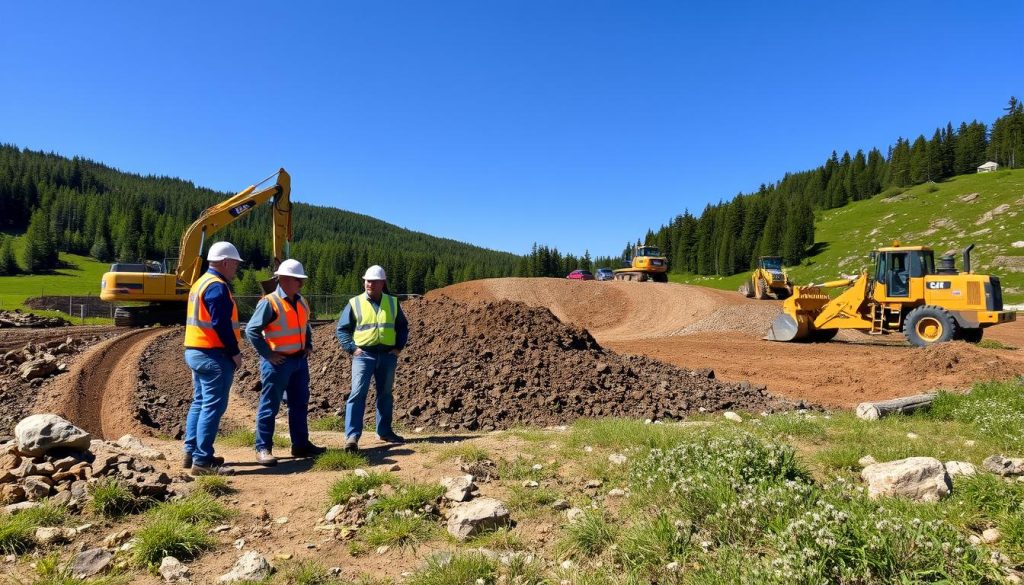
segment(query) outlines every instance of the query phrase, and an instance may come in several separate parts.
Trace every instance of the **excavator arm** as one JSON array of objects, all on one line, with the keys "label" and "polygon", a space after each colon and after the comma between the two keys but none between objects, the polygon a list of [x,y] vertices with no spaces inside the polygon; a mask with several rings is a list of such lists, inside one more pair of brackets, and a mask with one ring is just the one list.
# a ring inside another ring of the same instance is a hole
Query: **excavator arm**
[{"label": "excavator arm", "polygon": [[[271,200],[273,207],[273,264],[272,269],[276,269],[288,252],[287,248],[292,238],[290,191],[290,175],[282,168],[276,173],[254,185],[250,186],[226,200],[208,208],[200,216],[184,233],[181,240],[179,256],[176,271],[176,279],[186,286],[190,286],[199,278],[202,268],[202,258],[201,254],[207,239],[219,231],[247,214],[257,206]],[[257,190],[261,186],[277,176],[273,185]]]}]

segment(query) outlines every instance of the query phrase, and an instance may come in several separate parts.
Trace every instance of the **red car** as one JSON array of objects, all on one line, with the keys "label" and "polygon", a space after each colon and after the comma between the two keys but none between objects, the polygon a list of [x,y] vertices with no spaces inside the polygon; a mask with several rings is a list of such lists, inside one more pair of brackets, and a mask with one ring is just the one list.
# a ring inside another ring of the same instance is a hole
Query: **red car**
[{"label": "red car", "polygon": [[578,269],[571,272],[567,275],[566,279],[583,280],[595,280],[595,278],[591,272],[587,270]]}]

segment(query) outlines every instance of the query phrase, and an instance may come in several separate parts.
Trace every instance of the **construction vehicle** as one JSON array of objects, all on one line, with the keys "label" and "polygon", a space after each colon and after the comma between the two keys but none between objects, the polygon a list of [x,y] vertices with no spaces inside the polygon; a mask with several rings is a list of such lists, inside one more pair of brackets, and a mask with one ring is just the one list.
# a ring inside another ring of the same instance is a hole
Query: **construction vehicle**
[{"label": "construction vehicle", "polygon": [[746,281],[737,290],[748,298],[768,299],[770,294],[781,300],[788,298],[793,293],[793,285],[782,265],[782,258],[777,256],[763,256],[758,259],[757,266]]},{"label": "construction vehicle", "polygon": [[[827,341],[843,329],[861,330],[873,335],[902,332],[911,344],[922,347],[954,339],[977,343],[982,339],[983,329],[997,324],[1015,321],[1016,312],[1004,311],[999,277],[971,273],[970,254],[973,244],[963,250],[963,272],[957,272],[953,255],[944,255],[936,270],[933,251],[926,247],[902,247],[897,245],[881,248],[870,254],[875,266],[873,273],[864,270],[858,277],[850,277],[817,285],[795,287],[792,295],[783,303],[783,311],[773,322],[764,339],[778,341]],[[835,298],[829,297],[828,289],[847,288]]]},{"label": "construction vehicle", "polygon": [[[171,258],[161,261],[144,261],[136,264],[116,263],[102,277],[100,299],[116,303],[145,303],[117,307],[114,314],[115,326],[139,326],[184,323],[187,299],[192,284],[203,274],[203,251],[208,239],[217,232],[246,215],[258,205],[271,201],[273,212],[273,270],[286,258],[292,236],[290,190],[290,176],[283,168],[266,179],[203,211],[200,217],[183,233],[175,265],[170,266]],[[266,188],[256,189],[276,178],[275,182]]]},{"label": "construction vehicle", "polygon": [[632,257],[628,260],[623,260],[626,267],[614,270],[614,280],[643,281],[651,280],[655,282],[668,282],[668,277],[667,273],[668,267],[667,259],[656,246],[642,246],[638,244],[633,248]]}]

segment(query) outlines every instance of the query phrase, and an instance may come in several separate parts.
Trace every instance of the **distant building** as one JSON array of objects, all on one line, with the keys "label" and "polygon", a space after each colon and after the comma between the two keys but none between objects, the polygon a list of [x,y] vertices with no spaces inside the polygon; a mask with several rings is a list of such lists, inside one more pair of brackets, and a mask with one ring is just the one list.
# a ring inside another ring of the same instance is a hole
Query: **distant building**
[{"label": "distant building", "polygon": [[998,168],[998,163],[990,161],[983,164],[977,168],[977,173],[981,173],[992,172],[996,171]]}]

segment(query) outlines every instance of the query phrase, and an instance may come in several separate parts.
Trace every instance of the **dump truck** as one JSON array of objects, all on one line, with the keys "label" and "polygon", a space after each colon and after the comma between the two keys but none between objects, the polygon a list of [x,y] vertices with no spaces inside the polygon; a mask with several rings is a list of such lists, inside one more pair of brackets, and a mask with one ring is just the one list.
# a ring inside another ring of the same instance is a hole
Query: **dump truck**
[{"label": "dump truck", "polygon": [[[203,272],[203,249],[207,242],[215,233],[246,215],[260,204],[271,202],[273,211],[272,232],[274,269],[286,258],[292,237],[290,190],[290,176],[283,168],[260,182],[203,211],[199,218],[183,233],[176,260],[167,258],[162,261],[147,260],[136,263],[116,263],[102,276],[100,298],[105,301],[131,304],[118,306],[114,314],[115,326],[143,326],[159,324],[176,324],[184,322],[188,295],[192,285]],[[273,179],[273,185],[259,189]]]},{"label": "dump truck", "polygon": [[[954,255],[944,255],[936,268],[932,249],[921,246],[901,246],[897,245],[872,251],[871,258],[875,268],[872,272],[864,271],[859,275],[821,284],[795,287],[792,295],[784,301],[782,313],[772,322],[765,339],[776,341],[827,341],[844,329],[860,330],[873,335],[902,332],[911,344],[920,347],[953,340],[961,340],[975,343],[981,341],[984,328],[1016,320],[1016,312],[1003,310],[1000,280],[997,276],[975,274],[971,271],[970,256],[973,244],[963,250],[963,272],[957,272]],[[838,288],[847,289],[833,299],[827,291]]]},{"label": "dump truck", "polygon": [[763,256],[758,259],[757,266],[752,272],[744,283],[738,288],[739,292],[748,298],[768,299],[770,294],[781,300],[787,298],[792,294],[793,285],[782,265],[782,258],[778,256]]},{"label": "dump truck", "polygon": [[667,259],[656,246],[642,246],[638,244],[632,251],[632,257],[624,261],[627,267],[614,270],[614,280],[641,281],[668,282],[668,263]]}]

